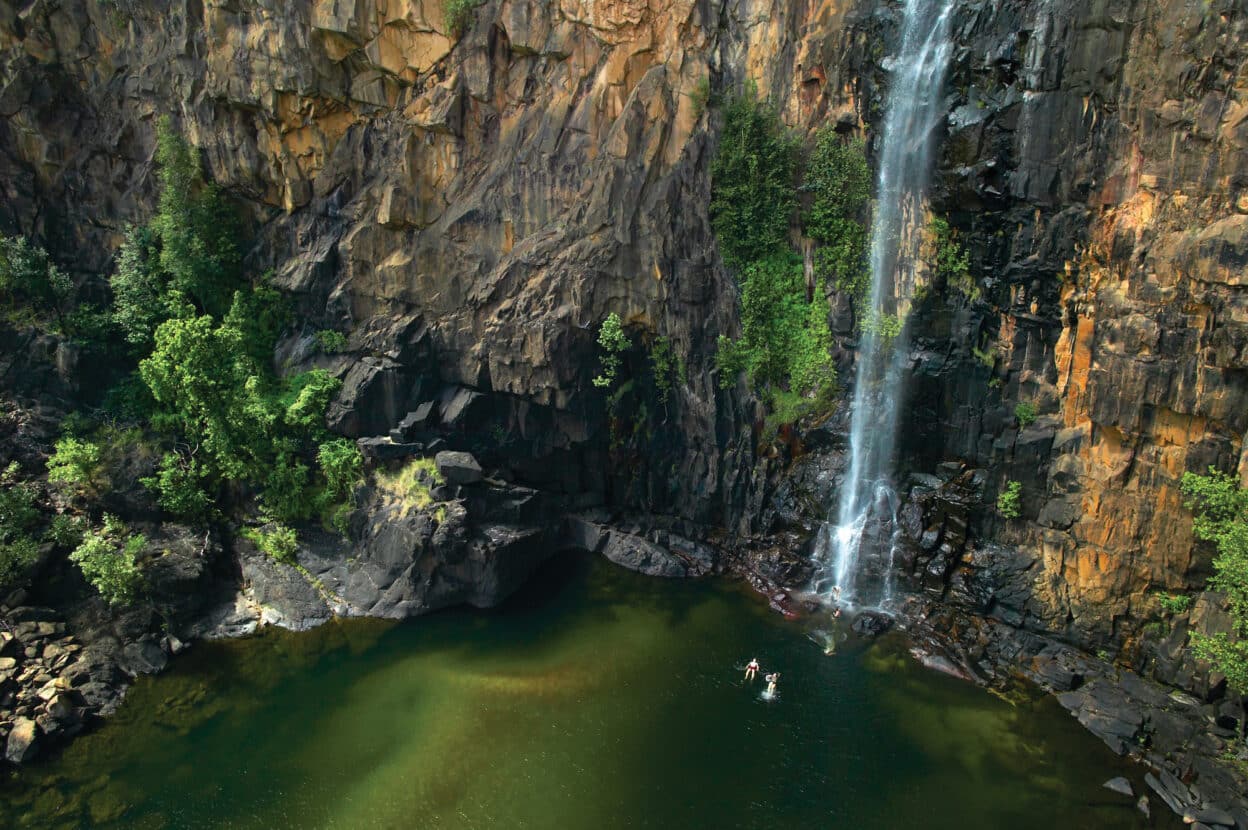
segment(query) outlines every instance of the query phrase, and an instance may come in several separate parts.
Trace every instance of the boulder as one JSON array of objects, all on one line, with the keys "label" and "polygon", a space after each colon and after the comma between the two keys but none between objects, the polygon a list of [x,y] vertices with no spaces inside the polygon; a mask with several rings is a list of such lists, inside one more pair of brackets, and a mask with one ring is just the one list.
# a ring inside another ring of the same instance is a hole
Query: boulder
[{"label": "boulder", "polygon": [[647,575],[671,578],[680,578],[688,575],[688,569],[685,563],[669,551],[638,536],[613,530],[608,532],[608,537],[602,548],[603,556],[618,565]]},{"label": "boulder", "polygon": [[9,734],[6,744],[5,757],[10,763],[19,764],[27,762],[37,754],[40,734],[38,726],[33,719],[21,717],[16,719]]},{"label": "boulder", "polygon": [[447,483],[453,485],[465,485],[474,484],[481,481],[483,477],[482,470],[478,462],[469,452],[444,451],[438,453],[435,457],[435,462],[439,472]]},{"label": "boulder", "polygon": [[410,457],[420,453],[424,448],[420,443],[404,443],[396,442],[389,436],[364,437],[357,440],[357,447],[365,457],[378,459],[383,461]]}]

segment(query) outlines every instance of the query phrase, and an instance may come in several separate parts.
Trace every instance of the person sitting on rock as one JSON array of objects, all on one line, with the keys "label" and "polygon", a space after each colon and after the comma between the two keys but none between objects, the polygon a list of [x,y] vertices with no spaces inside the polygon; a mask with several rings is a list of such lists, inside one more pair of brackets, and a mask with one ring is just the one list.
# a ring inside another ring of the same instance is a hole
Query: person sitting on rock
[{"label": "person sitting on rock", "polygon": [[760,667],[756,658],[753,658],[746,667],[745,672],[745,681],[752,681]]}]

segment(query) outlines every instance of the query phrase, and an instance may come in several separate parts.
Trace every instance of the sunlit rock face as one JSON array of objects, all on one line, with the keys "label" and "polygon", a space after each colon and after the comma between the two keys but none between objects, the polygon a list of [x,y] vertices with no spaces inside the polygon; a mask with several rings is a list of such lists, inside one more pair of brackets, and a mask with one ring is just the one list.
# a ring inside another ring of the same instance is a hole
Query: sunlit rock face
[{"label": "sunlit rock face", "polygon": [[[517,480],[750,534],[803,519],[767,497],[785,460],[759,458],[753,428],[759,413],[741,390],[721,391],[712,368],[716,336],[736,331],[734,284],[719,262],[708,223],[709,167],[719,116],[697,103],[703,78],[716,90],[752,77],[800,133],[827,124],[872,138],[882,115],[899,18],[895,4],[879,2],[561,0],[483,4],[461,40],[447,33],[442,3],[365,0],[182,2],[65,0],[0,6],[0,229],[36,235],[78,271],[103,270],[127,222],[142,221],[152,209],[154,117],[168,113],[202,150],[210,175],[243,200],[258,229],[251,260],[301,297],[304,335],[284,344],[281,360],[294,369],[320,363],[346,378],[333,423],[348,435],[384,435],[406,413],[456,387],[482,395],[465,411],[462,429],[509,437],[503,460]],[[1244,272],[1248,262],[1248,105],[1243,100],[1245,17],[1232,1],[966,0],[955,11],[948,125],[934,173],[930,207],[961,230],[981,293],[975,301],[937,282],[912,312],[913,369],[902,433],[903,473],[961,461],[984,472],[983,504],[972,511],[970,538],[1012,542],[1035,563],[1009,572],[1011,618],[1084,645],[1128,645],[1154,608],[1153,591],[1200,588],[1208,571],[1208,552],[1195,548],[1177,486],[1183,471],[1240,467],[1246,421]],[[637,453],[612,456],[603,395],[595,389],[597,324],[612,310],[632,325],[637,346],[665,335],[688,363],[689,387],[678,391]],[[348,353],[314,357],[306,335],[327,327],[353,331]],[[1006,480],[1022,482],[1023,519],[1006,524],[990,507]],[[1034,402],[1040,418],[1020,431],[1012,415],[1016,402]],[[834,329],[852,346],[852,320],[835,297]],[[826,505],[809,498],[797,513],[817,521]]]}]

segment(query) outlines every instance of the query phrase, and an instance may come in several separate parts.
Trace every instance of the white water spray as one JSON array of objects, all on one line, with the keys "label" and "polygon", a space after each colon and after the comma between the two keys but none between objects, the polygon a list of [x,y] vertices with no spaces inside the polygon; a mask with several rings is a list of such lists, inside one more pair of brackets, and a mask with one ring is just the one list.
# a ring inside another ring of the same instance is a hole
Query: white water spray
[{"label": "white water spray", "polygon": [[[915,268],[922,232],[924,195],[930,172],[934,133],[944,117],[943,99],[945,75],[952,46],[949,32],[954,0],[905,0],[901,51],[891,62],[890,99],[881,139],[870,253],[871,285],[868,307],[859,311],[862,320],[878,322],[893,314],[904,320],[915,285]],[[841,602],[852,605],[884,604],[891,598],[893,581],[890,575],[895,546],[897,500],[890,479],[901,403],[906,343],[905,327],[892,338],[881,332],[881,325],[864,324],[856,366],[849,441],[849,464],[835,514],[825,527],[819,553],[821,570],[815,589],[826,595],[837,585]],[[864,539],[873,547],[883,540],[887,548],[887,570],[878,587],[870,589],[859,580]]]}]

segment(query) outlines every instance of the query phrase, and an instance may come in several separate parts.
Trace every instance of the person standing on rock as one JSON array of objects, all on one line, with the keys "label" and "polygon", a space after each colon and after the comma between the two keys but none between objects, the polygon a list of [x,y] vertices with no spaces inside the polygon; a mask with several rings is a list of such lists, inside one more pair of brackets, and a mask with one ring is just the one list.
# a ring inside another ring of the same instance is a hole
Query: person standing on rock
[{"label": "person standing on rock", "polygon": [[756,658],[753,658],[746,667],[745,672],[745,681],[752,681],[760,667]]}]

